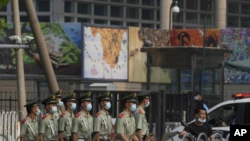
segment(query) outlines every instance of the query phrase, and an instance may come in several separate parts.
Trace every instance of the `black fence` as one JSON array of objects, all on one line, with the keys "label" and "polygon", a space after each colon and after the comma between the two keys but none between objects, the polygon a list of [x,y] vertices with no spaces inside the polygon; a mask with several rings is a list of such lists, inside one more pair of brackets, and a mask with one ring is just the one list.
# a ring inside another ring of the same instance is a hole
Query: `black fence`
[{"label": "black fence", "polygon": [[[146,114],[148,119],[150,131],[152,133],[154,128],[157,137],[162,137],[165,131],[165,122],[180,122],[184,117],[186,121],[191,121],[194,117],[193,113],[193,108],[194,102],[192,93],[167,93],[162,91],[156,92],[152,92],[150,104],[149,108],[146,108]],[[0,110],[9,111],[18,111],[18,96],[17,92],[0,92]],[[111,103],[112,107],[109,111],[112,118],[116,118],[118,114],[122,111],[123,107],[123,102],[122,104],[121,99],[126,95],[134,92],[139,93],[139,91],[111,91],[111,95],[112,99]],[[32,100],[38,98],[39,102],[40,102],[49,96],[49,92],[27,92],[26,95],[27,100]],[[97,99],[99,95],[107,91],[91,91],[92,95],[93,103],[92,115],[95,115],[99,109],[99,105]],[[77,90],[75,91],[77,98],[81,96],[89,90]],[[44,112],[44,107],[45,106],[41,105],[40,109]],[[61,94],[64,96],[69,95],[65,93],[66,94]],[[187,113],[184,116],[183,113]],[[79,111],[79,106],[78,109]]]}]

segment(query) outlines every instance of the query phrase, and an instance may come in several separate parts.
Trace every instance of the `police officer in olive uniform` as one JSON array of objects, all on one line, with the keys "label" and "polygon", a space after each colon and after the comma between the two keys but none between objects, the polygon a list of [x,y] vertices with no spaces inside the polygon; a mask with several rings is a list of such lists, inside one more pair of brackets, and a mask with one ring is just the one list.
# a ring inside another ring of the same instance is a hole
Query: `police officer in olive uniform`
[{"label": "police officer in olive uniform", "polygon": [[116,120],[115,128],[116,138],[119,137],[120,140],[121,138],[121,141],[128,141],[132,140],[134,141],[138,141],[138,139],[136,135],[136,126],[134,117],[132,113],[132,112],[136,110],[137,96],[137,94],[135,93],[129,95],[124,97],[122,100],[123,100],[124,108],[123,112],[121,112],[118,116]]},{"label": "police officer in olive uniform", "polygon": [[73,124],[71,132],[72,132],[72,141],[90,141],[91,139],[91,135],[93,131],[93,118],[90,114],[89,112],[92,108],[91,100],[92,102],[91,96],[91,92],[89,92],[83,95],[83,96],[79,98],[79,102],[81,107],[81,111],[80,112],[76,114],[76,116],[73,120]]},{"label": "police officer in olive uniform", "polygon": [[134,115],[136,123],[136,126],[137,134],[140,140],[145,140],[147,136],[149,131],[148,130],[148,124],[145,113],[144,109],[149,106],[150,102],[150,98],[149,96],[151,93],[151,91],[145,91],[138,94],[138,98],[139,104],[137,109],[135,110]]},{"label": "police officer in olive uniform", "polygon": [[110,104],[111,97],[110,92],[105,92],[105,93],[98,97],[98,101],[100,106],[100,111],[97,113],[96,114],[94,120],[94,138],[93,136],[94,141],[109,141],[110,139],[111,134],[112,130],[112,124],[111,117],[108,112],[108,111],[111,107],[111,102]]},{"label": "police officer in olive uniform", "polygon": [[58,121],[60,116],[64,110],[64,103],[62,101],[63,96],[61,95],[62,91],[61,88],[59,91],[55,93],[56,97],[57,107],[57,111],[54,115],[54,116]]},{"label": "police officer in olive uniform", "polygon": [[20,137],[21,141],[36,141],[38,136],[38,123],[36,119],[37,116],[41,114],[41,112],[38,106],[37,100],[35,100],[28,103],[23,107],[27,107],[26,108],[28,114],[26,118],[24,119],[23,120],[21,126],[21,135]]},{"label": "police officer in olive uniform", "polygon": [[70,141],[71,137],[72,121],[74,117],[75,117],[73,112],[76,108],[77,107],[76,104],[75,93],[72,93],[74,94],[68,96],[68,97],[63,98],[62,100],[64,103],[66,109],[65,112],[62,113],[59,119],[59,126],[58,130],[59,132],[59,136],[57,136],[61,139],[59,140]]},{"label": "police officer in olive uniform", "polygon": [[39,141],[55,141],[57,139],[58,131],[58,121],[54,116],[54,115],[57,111],[57,107],[56,104],[57,104],[56,100],[56,96],[55,95],[51,95],[53,96],[50,96],[41,103],[44,104],[44,105],[46,109],[46,113],[42,118],[39,123],[38,131],[39,135]]}]

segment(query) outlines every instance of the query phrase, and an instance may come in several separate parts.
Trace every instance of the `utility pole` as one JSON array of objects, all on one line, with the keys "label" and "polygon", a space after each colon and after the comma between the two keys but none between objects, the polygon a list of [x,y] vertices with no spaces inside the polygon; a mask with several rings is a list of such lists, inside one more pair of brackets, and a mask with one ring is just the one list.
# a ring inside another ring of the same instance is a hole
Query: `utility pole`
[{"label": "utility pole", "polygon": [[49,90],[51,94],[54,93],[59,92],[59,89],[55,74],[52,66],[51,61],[49,57],[48,51],[46,46],[42,32],[37,16],[36,12],[34,7],[33,0],[25,0],[25,3],[27,15],[29,19],[29,21],[37,47],[41,63],[44,70],[46,79],[48,84]]},{"label": "utility pole", "polygon": [[[26,105],[26,100],[25,83],[24,69],[23,56],[23,49],[19,48],[17,48],[16,51],[16,66],[17,74],[16,72],[17,78],[17,86],[19,105],[19,111],[25,112],[24,113],[24,114],[18,117],[21,121],[26,115],[27,114],[24,105]],[[15,35],[20,37],[21,39],[20,19],[19,14],[19,5],[18,0],[12,0],[12,9],[13,17],[14,27],[14,31]]]}]

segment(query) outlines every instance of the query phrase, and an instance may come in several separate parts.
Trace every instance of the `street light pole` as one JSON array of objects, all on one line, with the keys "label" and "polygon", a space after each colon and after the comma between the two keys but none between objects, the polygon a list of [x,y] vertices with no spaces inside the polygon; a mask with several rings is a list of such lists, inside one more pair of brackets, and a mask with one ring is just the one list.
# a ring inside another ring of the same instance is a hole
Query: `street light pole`
[{"label": "street light pole", "polygon": [[180,11],[179,6],[178,8],[178,3],[179,2],[175,1],[171,4],[170,8],[169,17],[169,30],[172,30],[172,13],[174,12],[175,13],[179,13]]},{"label": "street light pole", "polygon": [[204,60],[205,55],[205,51],[206,37],[206,29],[207,15],[209,7],[209,5],[207,5],[205,12],[204,27],[203,43],[203,47],[202,58],[202,64],[201,77],[201,81],[200,79],[201,83],[201,94],[203,94],[203,90],[204,84],[203,80],[204,76],[204,62],[205,58]]}]

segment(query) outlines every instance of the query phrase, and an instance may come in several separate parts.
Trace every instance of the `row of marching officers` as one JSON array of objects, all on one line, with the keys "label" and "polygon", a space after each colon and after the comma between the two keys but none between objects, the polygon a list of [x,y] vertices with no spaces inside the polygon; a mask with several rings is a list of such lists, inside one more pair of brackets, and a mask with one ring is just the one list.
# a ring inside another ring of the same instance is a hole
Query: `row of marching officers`
[{"label": "row of marching officers", "polygon": [[[148,134],[148,122],[147,122],[144,109],[150,105],[149,91],[146,91],[139,94],[133,93],[126,95],[122,100],[124,107],[123,111],[117,116],[115,124],[115,136],[111,136],[112,128],[112,124],[111,117],[107,111],[111,108],[111,97],[110,92],[106,92],[98,97],[98,102],[100,106],[100,110],[93,118],[90,112],[92,105],[91,92],[88,92],[78,99],[75,98],[75,94],[63,98],[60,94],[50,96],[42,102],[46,110],[46,114],[43,115],[41,120],[38,122],[36,117],[42,113],[39,109],[37,101],[30,102],[30,103],[24,106],[27,108],[28,116],[22,121],[21,130],[21,141],[67,141],[109,141],[113,140],[128,141],[141,141],[145,139]],[[73,111],[76,110],[77,104],[78,101],[80,108],[80,110],[75,116]],[[66,111],[61,112],[58,107],[64,105]],[[139,100],[138,106],[136,105]]]}]

